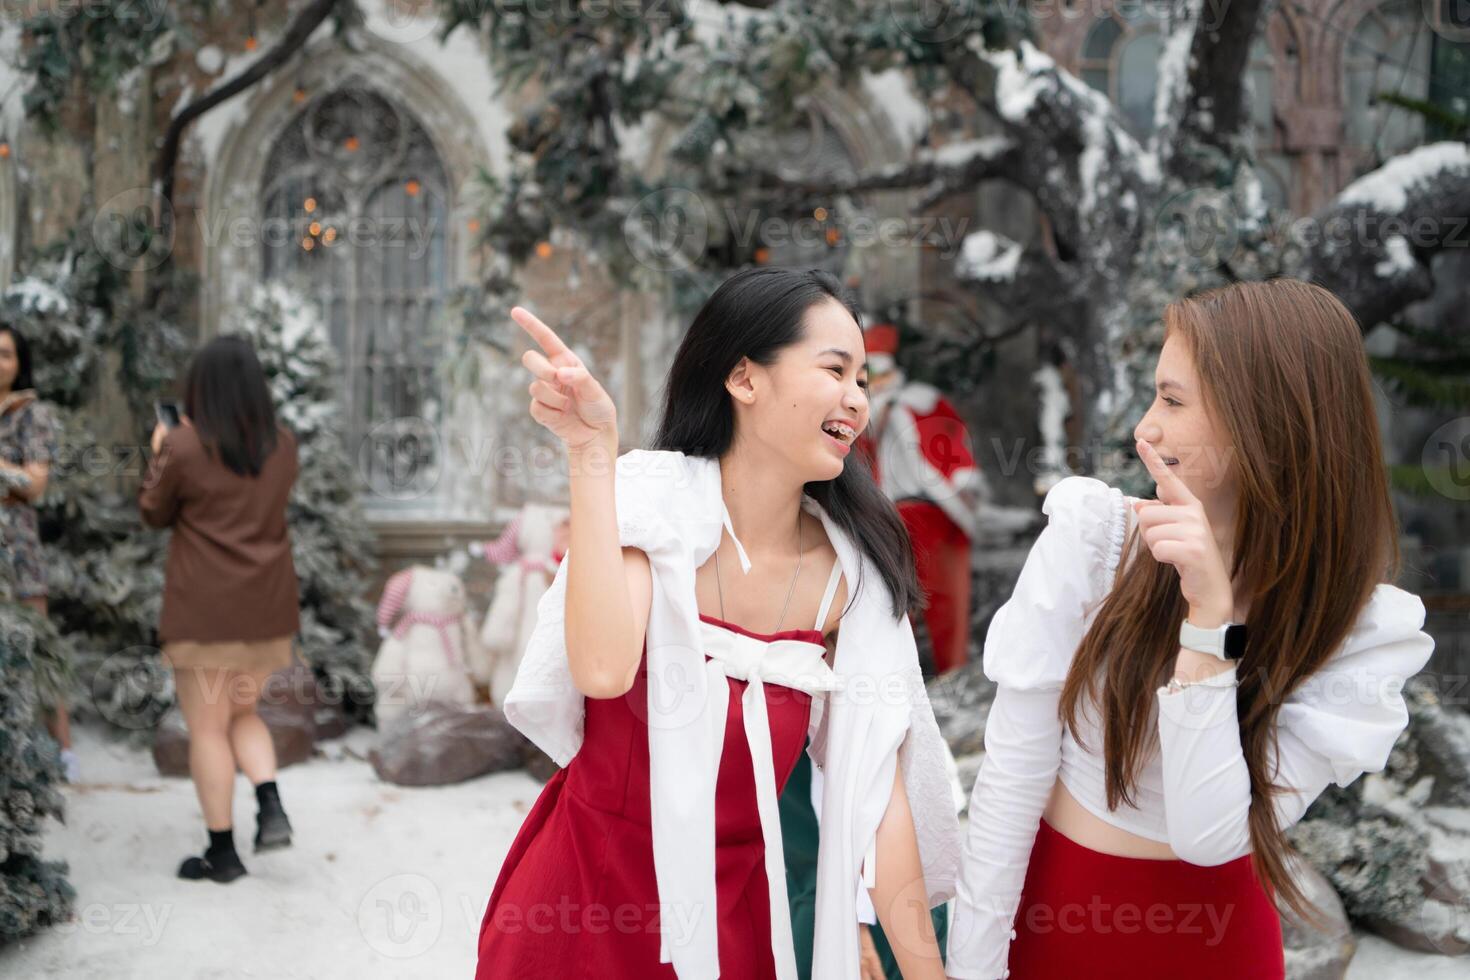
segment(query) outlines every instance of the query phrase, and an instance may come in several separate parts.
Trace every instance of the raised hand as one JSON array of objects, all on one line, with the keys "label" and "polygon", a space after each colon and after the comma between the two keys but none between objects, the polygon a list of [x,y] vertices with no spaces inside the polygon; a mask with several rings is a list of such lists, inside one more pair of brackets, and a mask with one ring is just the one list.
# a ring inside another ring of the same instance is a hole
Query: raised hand
[{"label": "raised hand", "polygon": [[511,316],[535,341],[541,350],[529,349],[522,356],[522,364],[535,376],[529,387],[531,417],[558,436],[569,452],[583,450],[600,444],[615,453],[618,440],[615,403],[581,361],[546,324],[521,306],[511,309]]},{"label": "raised hand", "polygon": [[1179,576],[1181,591],[1190,606],[1189,620],[1196,625],[1208,628],[1230,621],[1234,612],[1234,596],[1230,576],[1202,503],[1169,467],[1149,442],[1137,440],[1137,452],[1158,486],[1158,500],[1139,500],[1134,504],[1143,540],[1157,561],[1174,566]]}]

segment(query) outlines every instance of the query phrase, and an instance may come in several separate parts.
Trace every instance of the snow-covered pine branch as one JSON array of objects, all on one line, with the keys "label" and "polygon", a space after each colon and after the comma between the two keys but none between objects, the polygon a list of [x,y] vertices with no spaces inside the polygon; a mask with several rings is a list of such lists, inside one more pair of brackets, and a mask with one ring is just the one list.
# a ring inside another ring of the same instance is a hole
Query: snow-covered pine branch
[{"label": "snow-covered pine branch", "polygon": [[1304,248],[1296,275],[1316,281],[1336,294],[1352,310],[1365,330],[1387,319],[1408,304],[1431,295],[1433,288],[1430,261],[1436,252],[1452,247],[1465,248],[1470,236],[1470,146],[1459,142],[1444,142],[1423,146],[1393,159],[1349,185],[1314,220],[1299,244]]}]

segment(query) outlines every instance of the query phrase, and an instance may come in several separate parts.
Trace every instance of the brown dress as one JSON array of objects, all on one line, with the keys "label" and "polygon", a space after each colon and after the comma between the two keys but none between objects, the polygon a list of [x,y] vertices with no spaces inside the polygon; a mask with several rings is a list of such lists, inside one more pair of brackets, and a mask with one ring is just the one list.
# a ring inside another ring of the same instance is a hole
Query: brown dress
[{"label": "brown dress", "polygon": [[299,629],[298,587],[286,518],[287,499],[299,471],[296,438],[281,426],[277,443],[257,477],[237,475],[203,445],[193,426],[186,424],[169,431],[151,463],[138,498],[144,523],[173,529],[166,566],[163,606],[158,630],[165,660],[176,668],[220,668],[259,673],[288,666],[293,660],[293,638]]}]

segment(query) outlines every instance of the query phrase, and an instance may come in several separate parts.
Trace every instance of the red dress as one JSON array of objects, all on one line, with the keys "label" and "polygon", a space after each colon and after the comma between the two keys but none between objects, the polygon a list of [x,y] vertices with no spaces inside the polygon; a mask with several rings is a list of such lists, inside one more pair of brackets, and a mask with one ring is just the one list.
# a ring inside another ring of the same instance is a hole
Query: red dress
[{"label": "red dress", "polygon": [[[482,922],[476,980],[539,978],[621,980],[676,977],[671,964],[660,964],[659,906],[651,837],[646,657],[629,692],[617,699],[585,699],[584,741],[576,756],[547,783],[504,860]],[[730,690],[725,736],[715,789],[718,934],[721,976],[733,980],[774,977],[768,884],[764,868],[765,847],[756,801],[753,765],[744,730],[742,699],[747,683],[726,677]],[[765,690],[778,788],[786,783],[804,747],[811,705],[809,694],[767,681]],[[791,639],[823,643],[820,630],[797,628],[764,635],[700,613],[701,621],[764,641]]]}]

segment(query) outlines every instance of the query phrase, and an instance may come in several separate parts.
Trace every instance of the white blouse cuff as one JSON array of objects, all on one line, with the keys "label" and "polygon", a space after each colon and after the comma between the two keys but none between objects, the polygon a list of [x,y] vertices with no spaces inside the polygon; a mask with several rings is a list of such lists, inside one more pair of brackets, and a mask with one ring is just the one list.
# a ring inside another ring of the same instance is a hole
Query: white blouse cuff
[{"label": "white blouse cuff", "polygon": [[1229,669],[1199,681],[1187,683],[1177,691],[1170,691],[1167,686],[1160,686],[1157,691],[1161,721],[1167,721],[1180,728],[1189,729],[1209,728],[1227,721],[1236,722],[1236,707],[1237,669],[1233,664]]}]

